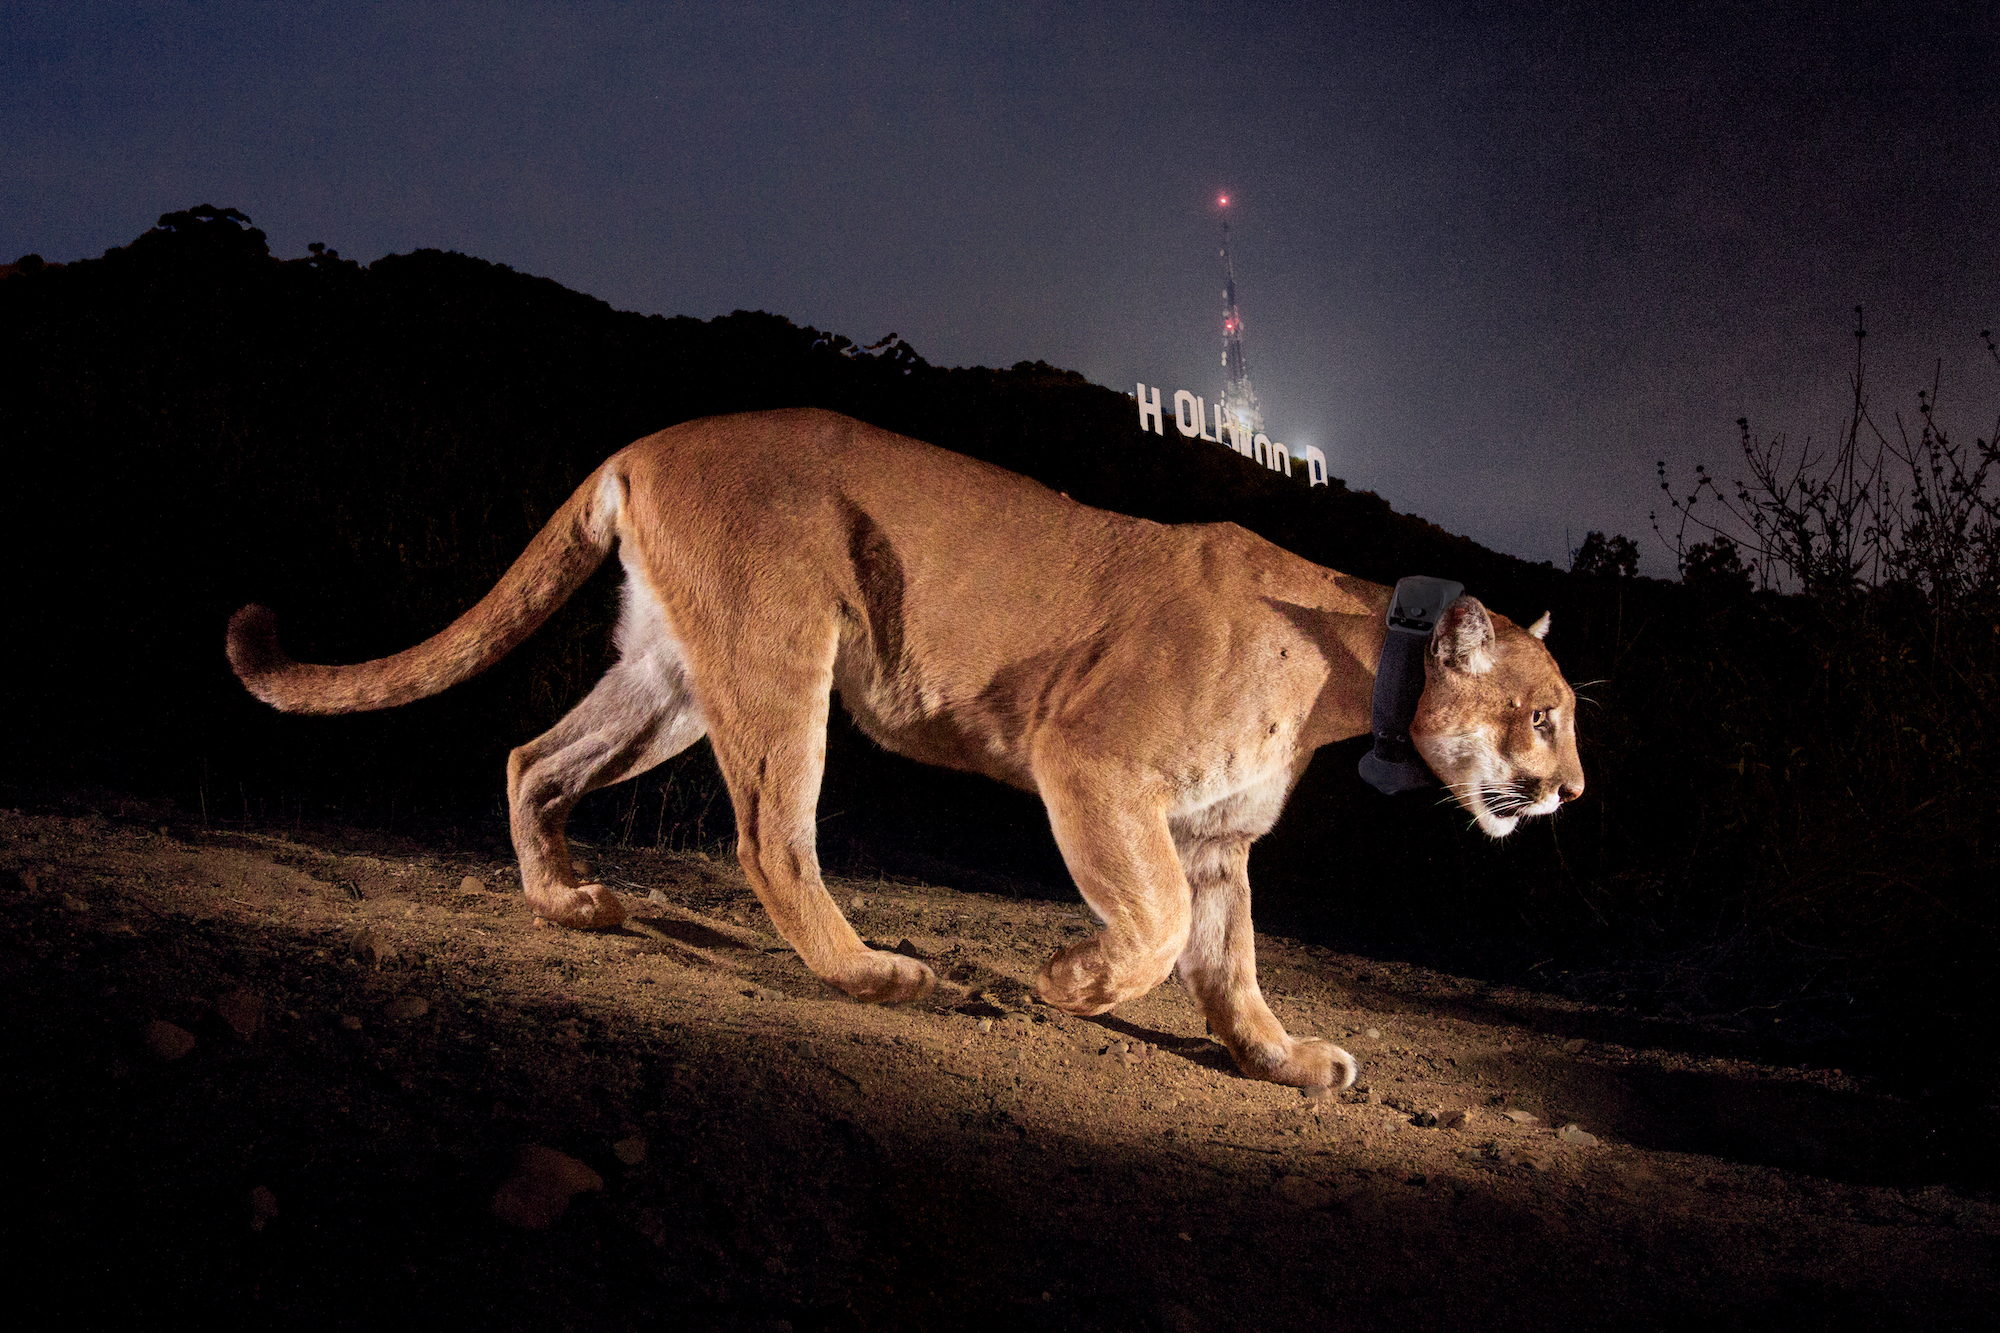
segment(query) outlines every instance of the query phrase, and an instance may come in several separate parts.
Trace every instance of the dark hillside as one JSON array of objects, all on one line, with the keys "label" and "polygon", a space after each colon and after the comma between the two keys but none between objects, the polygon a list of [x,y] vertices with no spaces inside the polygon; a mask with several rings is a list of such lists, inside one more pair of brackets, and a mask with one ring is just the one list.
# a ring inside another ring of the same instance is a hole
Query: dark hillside
[{"label": "dark hillside", "polygon": [[[1937,729],[1883,685],[1931,669],[1884,620],[1866,645],[1795,599],[1559,571],[1496,554],[1337,484],[1312,491],[1214,446],[1138,432],[1129,398],[1044,364],[942,370],[893,337],[869,348],[759,312],[705,321],[638,316],[505,267],[431,250],[356,265],[331,251],[279,261],[241,215],[196,208],[93,261],[8,266],[0,286],[0,400],[6,403],[4,690],[14,714],[0,777],[18,803],[91,788],[160,797],[211,823],[338,816],[398,828],[498,829],[504,752],[558,718],[606,664],[616,581],[609,570],[512,659],[456,692],[397,712],[336,719],[282,719],[246,697],[220,650],[228,612],[253,599],[277,608],[287,647],[304,660],[355,660],[399,649],[436,630],[483,593],[576,482],[607,454],[638,436],[699,415],[790,405],[822,405],[1021,471],[1086,502],[1167,521],[1232,519],[1313,560],[1386,583],[1414,571],[1450,576],[1518,620],[1554,611],[1553,650],[1596,705],[1582,719],[1590,791],[1581,805],[1498,846],[1425,797],[1381,798],[1352,776],[1359,742],[1324,753],[1256,861],[1260,925],[1710,1022],[1757,1044],[1788,1034],[1908,1052],[1916,1039],[1949,1044],[1984,1030],[1983,974],[1993,959],[1991,784],[1976,781],[1991,725],[1921,765],[1881,766],[1884,750],[1934,744]],[[821,810],[828,861],[847,870],[924,870],[966,889],[1028,879],[1067,892],[1037,803],[982,781],[920,769],[879,753],[839,723]],[[645,779],[592,797],[577,819],[598,840],[717,844],[730,828],[706,755],[693,752]]]}]

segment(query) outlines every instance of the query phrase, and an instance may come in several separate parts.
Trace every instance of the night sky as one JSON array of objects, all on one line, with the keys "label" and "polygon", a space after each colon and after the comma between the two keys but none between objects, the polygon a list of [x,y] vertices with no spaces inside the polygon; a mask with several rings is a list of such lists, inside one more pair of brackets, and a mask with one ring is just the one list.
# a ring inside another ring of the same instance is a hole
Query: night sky
[{"label": "night sky", "polygon": [[1515,554],[1558,561],[1592,527],[1640,538],[1647,573],[1673,572],[1647,526],[1657,457],[1734,472],[1737,418],[1799,438],[1838,430],[1852,361],[1853,306],[1864,305],[1877,414],[1909,416],[1941,360],[1944,421],[1969,436],[1993,431],[2000,380],[1977,335],[2000,318],[2000,5],[1564,5],[518,4],[0,3],[0,256],[76,260],[130,240],[163,212],[205,202],[244,210],[286,258],[321,240],[354,260],[432,246],[503,262],[636,311],[703,316],[760,308],[867,342],[894,330],[939,365],[1048,361],[1129,393],[1137,381],[1214,396],[1220,385],[1219,192],[1229,192],[1248,361],[1274,438],[1323,449],[1335,474],[1454,530]]}]

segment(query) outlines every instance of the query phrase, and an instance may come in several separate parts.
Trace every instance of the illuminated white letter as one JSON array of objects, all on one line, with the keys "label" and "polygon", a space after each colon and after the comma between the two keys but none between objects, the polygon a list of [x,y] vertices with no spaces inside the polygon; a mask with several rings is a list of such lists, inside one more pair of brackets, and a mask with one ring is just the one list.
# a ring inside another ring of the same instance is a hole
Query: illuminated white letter
[{"label": "illuminated white letter", "polygon": [[1317,448],[1312,446],[1305,446],[1302,451],[1308,470],[1309,485],[1316,486],[1328,484],[1325,455]]},{"label": "illuminated white letter", "polygon": [[1199,401],[1191,393],[1179,389],[1174,396],[1177,429],[1184,437],[1195,438],[1200,437],[1203,424]]},{"label": "illuminated white letter", "polygon": [[1261,432],[1254,435],[1252,455],[1257,462],[1267,467],[1272,466],[1272,459],[1273,443],[1267,435]]},{"label": "illuminated white letter", "polygon": [[1212,416],[1215,442],[1222,443],[1225,431],[1230,435],[1226,445],[1235,451],[1241,452],[1236,445],[1236,433],[1234,423],[1225,420],[1224,405],[1219,401],[1212,409]]},{"label": "illuminated white letter", "polygon": [[1137,395],[1139,406],[1139,424],[1142,431],[1146,430],[1150,418],[1152,433],[1163,434],[1162,413],[1159,390],[1157,386],[1152,390],[1149,403],[1146,386],[1141,382],[1137,382]]},{"label": "illuminated white letter", "polygon": [[1205,403],[1198,396],[1195,400],[1196,406],[1196,419],[1200,426],[1198,438],[1210,442],[1219,442],[1217,436],[1210,433],[1210,424]]}]

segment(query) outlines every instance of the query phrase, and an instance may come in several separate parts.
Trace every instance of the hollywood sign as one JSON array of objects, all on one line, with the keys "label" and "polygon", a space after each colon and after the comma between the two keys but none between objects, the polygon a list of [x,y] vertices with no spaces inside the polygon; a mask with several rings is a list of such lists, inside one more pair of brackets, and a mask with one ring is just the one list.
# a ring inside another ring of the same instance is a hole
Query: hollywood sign
[{"label": "hollywood sign", "polygon": [[[1209,407],[1202,398],[1180,389],[1174,393],[1172,418],[1163,417],[1160,387],[1156,386],[1149,392],[1143,381],[1137,384],[1137,396],[1140,429],[1164,436],[1164,421],[1170,418],[1183,437],[1223,444],[1267,467],[1291,477],[1294,453],[1283,444],[1275,442],[1262,432],[1251,433],[1241,423],[1226,420],[1222,403]],[[1316,446],[1300,446],[1296,455],[1306,468],[1309,486],[1327,485],[1326,459]]]}]

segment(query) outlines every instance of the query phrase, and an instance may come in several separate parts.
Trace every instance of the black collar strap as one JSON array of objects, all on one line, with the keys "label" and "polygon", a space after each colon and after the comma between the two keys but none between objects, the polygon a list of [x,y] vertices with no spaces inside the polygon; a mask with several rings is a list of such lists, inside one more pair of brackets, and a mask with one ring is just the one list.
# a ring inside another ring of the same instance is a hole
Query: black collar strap
[{"label": "black collar strap", "polygon": [[1424,658],[1432,632],[1444,609],[1463,592],[1463,584],[1425,576],[1408,576],[1397,583],[1387,613],[1387,632],[1374,683],[1371,723],[1375,746],[1358,762],[1361,778],[1387,795],[1435,785],[1436,780],[1410,741],[1409,730],[1425,684]]}]

